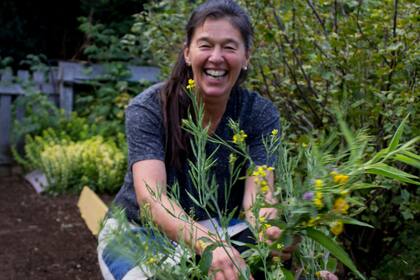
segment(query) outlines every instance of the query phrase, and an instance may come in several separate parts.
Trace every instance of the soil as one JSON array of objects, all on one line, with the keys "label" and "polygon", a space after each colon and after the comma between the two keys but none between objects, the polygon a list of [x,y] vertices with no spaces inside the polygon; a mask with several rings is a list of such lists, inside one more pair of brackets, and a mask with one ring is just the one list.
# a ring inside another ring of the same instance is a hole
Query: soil
[{"label": "soil", "polygon": [[87,228],[81,217],[77,205],[78,195],[64,195],[56,197],[37,194],[33,188],[20,175],[10,173],[0,175],[0,280],[19,279],[43,280],[90,279],[102,279],[97,261],[96,248],[96,239]]}]

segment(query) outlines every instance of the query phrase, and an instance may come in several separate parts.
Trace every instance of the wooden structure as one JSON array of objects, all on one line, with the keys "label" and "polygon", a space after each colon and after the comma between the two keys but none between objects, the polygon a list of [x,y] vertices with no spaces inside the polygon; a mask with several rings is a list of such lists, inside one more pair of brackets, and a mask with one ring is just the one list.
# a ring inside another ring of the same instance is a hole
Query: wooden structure
[{"label": "wooden structure", "polygon": [[[10,152],[10,133],[13,119],[12,112],[12,105],[17,98],[30,92],[40,92],[48,95],[50,100],[65,111],[66,115],[69,117],[73,109],[73,102],[75,93],[73,88],[77,84],[86,84],[93,80],[106,80],[106,70],[103,65],[95,64],[82,64],[71,62],[60,62],[58,67],[52,67],[47,73],[43,72],[38,72],[18,71],[15,77],[10,69],[0,70],[0,165],[6,164],[10,164],[12,160]],[[143,81],[152,82],[157,82],[159,78],[159,69],[155,67],[148,67],[128,66],[131,76],[125,80],[132,82],[139,82]],[[16,118],[18,121],[23,118],[24,114],[23,108],[16,108]]]},{"label": "wooden structure", "polygon": [[93,235],[97,236],[99,232],[100,228],[100,224],[103,220],[108,210],[108,208],[102,200],[89,188],[85,186],[82,191],[79,198],[78,204],[77,204],[81,215],[87,226]]}]

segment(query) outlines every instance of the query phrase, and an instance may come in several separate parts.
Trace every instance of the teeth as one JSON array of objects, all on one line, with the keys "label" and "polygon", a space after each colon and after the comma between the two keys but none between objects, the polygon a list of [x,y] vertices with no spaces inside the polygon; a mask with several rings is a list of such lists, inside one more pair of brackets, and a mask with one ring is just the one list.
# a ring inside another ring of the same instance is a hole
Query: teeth
[{"label": "teeth", "polygon": [[223,76],[228,72],[224,70],[205,70],[205,73],[211,76],[215,77],[219,77]]}]

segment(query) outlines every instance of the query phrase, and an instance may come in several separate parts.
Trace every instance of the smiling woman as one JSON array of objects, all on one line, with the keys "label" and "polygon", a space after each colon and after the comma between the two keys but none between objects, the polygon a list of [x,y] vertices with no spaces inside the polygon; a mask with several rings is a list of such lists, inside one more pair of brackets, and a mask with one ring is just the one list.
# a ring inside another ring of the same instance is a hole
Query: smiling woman
[{"label": "smiling woman", "polygon": [[[246,77],[253,35],[252,25],[246,12],[232,0],[211,0],[197,7],[193,12],[187,24],[184,48],[180,50],[178,58],[168,80],[164,83],[152,86],[132,100],[126,111],[126,129],[128,145],[128,169],[125,181],[114,202],[123,209],[139,239],[143,240],[150,230],[140,223],[139,209],[147,205],[153,221],[164,235],[172,241],[168,246],[178,243],[186,244],[200,256],[209,245],[213,245],[210,272],[216,280],[236,280],[247,270],[247,265],[239,253],[247,249],[242,246],[235,246],[211,234],[206,221],[221,219],[221,212],[231,217],[230,224],[239,226],[243,232],[236,232],[238,239],[248,243],[256,241],[250,229],[244,230],[248,224],[254,224],[258,219],[251,210],[257,196],[261,191],[254,175],[247,175],[247,166],[242,166],[240,172],[246,179],[237,181],[230,186],[230,165],[232,161],[228,150],[210,142],[206,143],[206,157],[212,156],[216,161],[211,168],[211,176],[216,182],[215,198],[218,208],[197,206],[200,190],[195,185],[195,179],[190,177],[191,169],[190,163],[196,160],[190,140],[193,136],[182,127],[183,120],[195,114],[187,89],[196,96],[196,101],[202,105],[203,111],[201,125],[209,128],[208,134],[227,141],[238,138],[228,124],[233,120],[240,125],[241,141],[247,144],[252,161],[258,166],[272,166],[276,159],[268,155],[262,139],[280,130],[279,114],[275,106],[257,93],[248,91],[240,86]],[[126,255],[111,250],[113,241],[109,234],[118,224],[118,220],[110,215],[99,237],[99,261],[105,279],[146,279],[150,277],[149,260],[138,265]],[[263,195],[268,203],[275,203],[272,192],[273,176],[272,169],[268,168],[264,174],[267,185]],[[267,230],[266,240],[271,241],[280,237],[281,233],[279,228],[272,226]],[[289,259],[296,243],[280,251],[272,252],[285,260]],[[273,208],[263,208],[257,216],[271,218],[277,214]],[[166,194],[176,183],[179,187],[178,201]],[[165,253],[161,252],[153,258],[153,262],[164,262]],[[241,209],[245,214],[245,220],[240,220],[239,213]],[[245,162],[243,157],[238,155],[237,162]]]}]

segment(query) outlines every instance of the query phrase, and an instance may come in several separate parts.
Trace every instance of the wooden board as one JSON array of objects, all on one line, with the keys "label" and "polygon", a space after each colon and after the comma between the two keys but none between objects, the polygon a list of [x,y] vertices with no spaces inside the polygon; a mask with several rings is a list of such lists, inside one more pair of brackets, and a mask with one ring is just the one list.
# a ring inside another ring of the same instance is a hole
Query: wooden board
[{"label": "wooden board", "polygon": [[104,218],[108,210],[108,208],[102,200],[89,188],[85,186],[82,191],[79,198],[78,205],[81,215],[90,231],[91,231],[93,235],[97,236],[99,232],[100,228],[100,224]]}]

